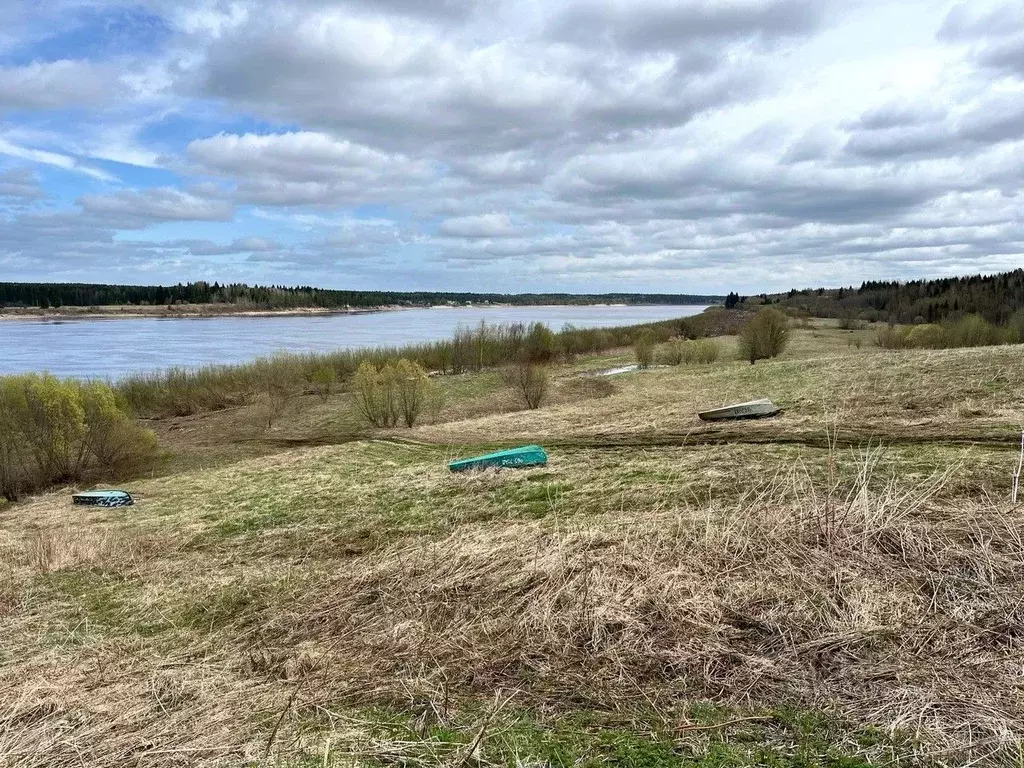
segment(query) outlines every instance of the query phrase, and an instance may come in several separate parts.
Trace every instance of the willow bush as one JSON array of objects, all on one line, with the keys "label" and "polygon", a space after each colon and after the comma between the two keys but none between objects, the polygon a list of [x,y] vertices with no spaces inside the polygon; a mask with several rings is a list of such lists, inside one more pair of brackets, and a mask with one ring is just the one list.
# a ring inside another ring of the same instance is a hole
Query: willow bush
[{"label": "willow bush", "polygon": [[371,425],[382,428],[392,428],[403,422],[410,429],[416,424],[423,411],[435,395],[435,387],[424,368],[416,363],[404,358],[378,366],[370,362],[363,362],[356,371],[354,382],[357,403],[363,416]]},{"label": "willow bush", "polygon": [[884,326],[876,331],[875,344],[884,349],[941,349],[1000,345],[1006,343],[1018,343],[1024,339],[1020,334],[1024,331],[1024,316],[1014,315],[1007,327],[1000,327],[977,315],[968,315],[956,321],[939,324],[920,324],[912,326]]},{"label": "willow bush", "polygon": [[90,481],[101,477],[122,476],[145,469],[156,457],[156,440],[154,435],[136,424],[125,401],[107,384],[59,379],[49,374],[31,375],[0,377],[0,496],[12,500],[24,494],[57,484]]},{"label": "willow bush", "polygon": [[638,365],[640,369],[647,369],[652,365],[654,358],[655,335],[649,330],[645,329],[638,334],[633,346],[634,354]]},{"label": "willow bush", "polygon": [[337,373],[334,368],[326,365],[321,365],[311,372],[309,380],[314,392],[325,402],[330,398],[337,380]]},{"label": "willow bush", "polygon": [[739,356],[741,360],[748,360],[753,365],[757,360],[774,358],[781,354],[787,347],[790,337],[789,319],[785,314],[774,308],[763,308],[740,330],[739,345]]},{"label": "willow bush", "polygon": [[503,378],[507,386],[512,389],[528,408],[532,410],[540,407],[546,398],[549,388],[549,376],[547,368],[543,365],[536,363],[525,358],[503,370]]},{"label": "willow bush", "polygon": [[682,362],[686,364],[710,364],[716,362],[720,353],[719,345],[715,342],[709,339],[700,339],[688,341],[683,343],[681,352],[682,356]]}]

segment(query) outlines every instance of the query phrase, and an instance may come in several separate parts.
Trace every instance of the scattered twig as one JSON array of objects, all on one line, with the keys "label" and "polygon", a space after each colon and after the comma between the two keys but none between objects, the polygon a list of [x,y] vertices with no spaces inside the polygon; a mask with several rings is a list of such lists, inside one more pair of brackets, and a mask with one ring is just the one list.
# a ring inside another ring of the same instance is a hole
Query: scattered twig
[{"label": "scattered twig", "polygon": [[495,700],[495,704],[485,718],[472,742],[469,745],[467,750],[458,761],[454,764],[454,768],[460,768],[468,762],[472,757],[482,741],[484,737],[488,727],[494,718],[513,698],[511,695],[502,702],[498,700],[501,692],[497,692]]},{"label": "scattered twig", "polygon": [[286,716],[298,695],[309,681],[319,669],[323,661],[345,636],[345,634],[339,634],[323,651],[306,674],[302,678],[291,693],[274,725],[267,742],[264,752],[264,758],[269,757],[274,742]]},{"label": "scattered twig", "polygon": [[1021,449],[1019,457],[1018,466],[1013,476],[1012,493],[1012,503],[1016,504],[1018,500],[1018,494],[1021,474],[1024,469],[1024,431],[1022,431],[1021,438]]},{"label": "scattered twig", "polygon": [[770,721],[775,718],[769,716],[749,716],[707,725],[687,724],[681,725],[676,728],[677,733],[712,730],[723,728],[745,722],[761,722]]}]

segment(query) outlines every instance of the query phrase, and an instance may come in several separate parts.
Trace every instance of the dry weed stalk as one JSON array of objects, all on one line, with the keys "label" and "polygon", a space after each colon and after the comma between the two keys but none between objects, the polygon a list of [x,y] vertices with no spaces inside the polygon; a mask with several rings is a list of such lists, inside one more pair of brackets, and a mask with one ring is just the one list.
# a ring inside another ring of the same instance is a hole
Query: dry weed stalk
[{"label": "dry weed stalk", "polygon": [[48,572],[70,568],[102,565],[126,557],[131,559],[139,554],[140,543],[129,538],[121,531],[111,528],[97,529],[65,526],[61,528],[38,528],[29,533],[25,546],[25,554],[28,565],[37,572]]},{"label": "dry weed stalk", "polygon": [[1022,430],[1021,439],[1021,447],[1018,464],[1012,479],[1012,492],[1011,503],[1016,504],[1018,500],[1018,493],[1021,474],[1024,469],[1024,430]]}]

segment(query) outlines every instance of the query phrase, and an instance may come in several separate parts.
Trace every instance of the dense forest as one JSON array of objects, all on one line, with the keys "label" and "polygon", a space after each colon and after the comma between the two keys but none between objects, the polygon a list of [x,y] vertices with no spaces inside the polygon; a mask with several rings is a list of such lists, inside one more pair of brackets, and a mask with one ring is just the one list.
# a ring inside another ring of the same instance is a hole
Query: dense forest
[{"label": "dense forest", "polygon": [[1017,310],[1024,308],[1024,268],[1005,273],[901,282],[866,281],[858,288],[792,290],[787,293],[759,297],[736,302],[731,295],[725,304],[742,306],[752,303],[777,303],[782,307],[821,317],[830,317],[899,323],[941,323],[975,313],[998,325],[1005,325]]},{"label": "dense forest", "polygon": [[443,304],[581,305],[606,304],[651,304],[674,305],[710,304],[721,302],[722,296],[674,294],[576,294],[554,293],[509,294],[450,292],[408,292],[329,290],[311,287],[259,286],[199,282],[169,286],[145,286],[57,283],[0,283],[0,307],[35,307],[46,308],[104,306],[199,304],[224,304],[247,308],[270,309],[306,308],[362,308],[392,306],[429,306]]}]

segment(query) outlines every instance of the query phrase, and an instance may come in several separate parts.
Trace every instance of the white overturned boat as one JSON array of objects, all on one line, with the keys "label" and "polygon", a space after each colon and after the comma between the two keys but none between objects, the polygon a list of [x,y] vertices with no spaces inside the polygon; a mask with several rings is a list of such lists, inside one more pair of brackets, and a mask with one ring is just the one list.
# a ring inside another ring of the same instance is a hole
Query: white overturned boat
[{"label": "white overturned boat", "polygon": [[777,414],[782,410],[768,399],[761,399],[742,403],[734,404],[704,411],[697,413],[700,419],[706,421],[712,421],[734,419],[745,419],[769,417]]}]

